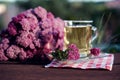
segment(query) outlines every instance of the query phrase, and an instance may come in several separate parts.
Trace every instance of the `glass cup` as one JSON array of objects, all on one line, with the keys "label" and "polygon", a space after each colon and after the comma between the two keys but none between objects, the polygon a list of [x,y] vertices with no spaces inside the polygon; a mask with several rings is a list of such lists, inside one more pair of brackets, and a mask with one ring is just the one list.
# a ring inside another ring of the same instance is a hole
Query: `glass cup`
[{"label": "glass cup", "polygon": [[[64,49],[66,49],[67,48],[69,44],[77,44],[75,45],[79,48],[80,54],[82,54],[83,56],[87,56],[88,55],[90,50],[92,46],[91,42],[97,37],[97,28],[94,27],[90,24],[94,21],[89,20],[91,21],[87,21],[73,20],[65,20],[64,23],[65,21],[65,26],[64,30],[65,34],[64,41]],[[94,38],[93,36],[94,34]]]}]

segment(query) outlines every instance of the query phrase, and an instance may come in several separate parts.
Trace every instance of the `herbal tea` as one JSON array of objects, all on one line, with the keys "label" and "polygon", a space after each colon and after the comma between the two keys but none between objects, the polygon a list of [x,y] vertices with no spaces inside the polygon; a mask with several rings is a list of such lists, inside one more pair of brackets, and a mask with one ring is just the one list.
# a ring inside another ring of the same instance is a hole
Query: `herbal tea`
[{"label": "herbal tea", "polygon": [[70,44],[72,44],[72,43],[77,45],[77,46],[80,50],[80,52],[88,52],[91,47],[91,44],[90,44],[92,33],[91,26],[66,26],[65,29],[65,38],[64,39],[65,43],[65,47],[66,47]]}]

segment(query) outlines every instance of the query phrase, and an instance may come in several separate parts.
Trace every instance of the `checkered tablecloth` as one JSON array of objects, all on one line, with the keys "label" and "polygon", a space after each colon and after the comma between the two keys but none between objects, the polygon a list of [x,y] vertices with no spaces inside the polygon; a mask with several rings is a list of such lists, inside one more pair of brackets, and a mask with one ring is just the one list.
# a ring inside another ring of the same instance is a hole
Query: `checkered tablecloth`
[{"label": "checkered tablecloth", "polygon": [[102,54],[104,53],[101,54],[98,56],[97,57],[93,56],[89,58],[88,57],[84,58],[81,58],[77,60],[73,60],[59,61],[55,59],[49,64],[45,66],[46,68],[51,67],[66,67],[73,68],[88,69],[106,69],[111,71],[112,69],[113,64],[114,60],[114,55],[112,54],[108,54],[106,53]]}]

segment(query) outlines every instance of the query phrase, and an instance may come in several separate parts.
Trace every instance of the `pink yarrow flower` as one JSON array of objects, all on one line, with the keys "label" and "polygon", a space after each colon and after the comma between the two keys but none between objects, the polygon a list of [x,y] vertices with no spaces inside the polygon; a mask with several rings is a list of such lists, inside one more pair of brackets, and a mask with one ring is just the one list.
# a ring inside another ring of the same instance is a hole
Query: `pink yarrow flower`
[{"label": "pink yarrow flower", "polygon": [[8,29],[7,29],[10,35],[15,36],[17,34],[17,30],[14,24],[15,23],[10,22],[8,25]]},{"label": "pink yarrow flower", "polygon": [[90,50],[90,54],[95,55],[93,56],[98,56],[100,53],[100,49],[98,48],[93,48],[91,49]]},{"label": "pink yarrow flower", "polygon": [[0,49],[0,61],[7,61],[8,59],[5,55],[3,49]]},{"label": "pink yarrow flower", "polygon": [[43,8],[39,6],[40,7],[38,7],[34,9],[34,13],[40,18],[42,19],[46,19],[47,17],[47,13],[46,9]]},{"label": "pink yarrow flower", "polygon": [[11,45],[7,50],[6,52],[7,54],[6,53],[7,57],[8,57],[12,59],[16,59],[18,55],[20,52],[20,48],[19,47],[15,45]]},{"label": "pink yarrow flower", "polygon": [[68,47],[68,59],[71,60],[76,60],[80,58],[79,50],[75,44],[70,44]]}]

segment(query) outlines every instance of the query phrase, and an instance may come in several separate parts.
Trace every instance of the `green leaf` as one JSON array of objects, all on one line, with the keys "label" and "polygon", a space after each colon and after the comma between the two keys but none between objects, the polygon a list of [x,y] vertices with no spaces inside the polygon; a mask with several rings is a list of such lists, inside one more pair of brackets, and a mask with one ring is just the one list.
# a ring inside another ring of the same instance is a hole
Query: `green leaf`
[{"label": "green leaf", "polygon": [[68,57],[67,50],[64,51],[60,50],[55,50],[57,51],[53,52],[52,53],[53,58],[60,60],[66,60]]}]

